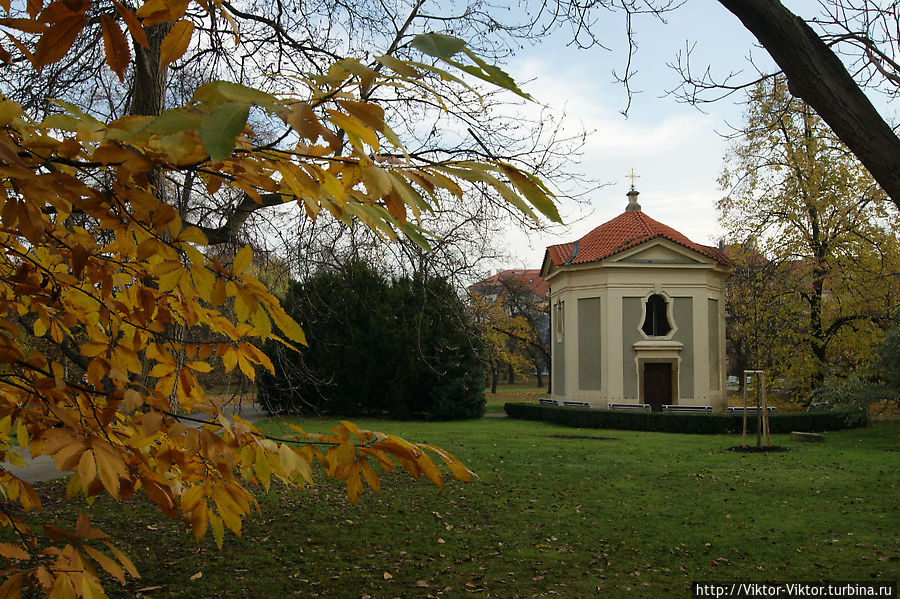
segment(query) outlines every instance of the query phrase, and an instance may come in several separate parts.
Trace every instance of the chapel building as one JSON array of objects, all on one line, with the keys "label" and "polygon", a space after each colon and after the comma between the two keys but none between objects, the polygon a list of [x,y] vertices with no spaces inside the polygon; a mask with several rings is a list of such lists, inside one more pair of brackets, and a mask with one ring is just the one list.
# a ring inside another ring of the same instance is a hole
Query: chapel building
[{"label": "chapel building", "polygon": [[710,406],[719,413],[727,406],[725,343],[725,281],[731,270],[731,261],[720,249],[695,243],[677,231],[645,215],[637,201],[638,192],[632,187],[625,212],[601,225],[577,241],[547,247],[540,274],[550,286],[552,368],[551,373],[551,397],[559,402],[583,402],[595,408],[606,408],[613,404],[649,404],[653,411],[661,411],[664,405]]}]

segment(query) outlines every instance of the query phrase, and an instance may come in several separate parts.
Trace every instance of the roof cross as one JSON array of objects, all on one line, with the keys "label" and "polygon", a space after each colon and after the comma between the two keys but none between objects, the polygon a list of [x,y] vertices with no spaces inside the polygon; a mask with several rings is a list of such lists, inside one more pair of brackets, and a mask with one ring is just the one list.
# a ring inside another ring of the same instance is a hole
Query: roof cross
[{"label": "roof cross", "polygon": [[632,167],[630,175],[625,176],[631,179],[631,190],[635,190],[635,179],[639,178],[639,175],[635,174],[634,170]]}]

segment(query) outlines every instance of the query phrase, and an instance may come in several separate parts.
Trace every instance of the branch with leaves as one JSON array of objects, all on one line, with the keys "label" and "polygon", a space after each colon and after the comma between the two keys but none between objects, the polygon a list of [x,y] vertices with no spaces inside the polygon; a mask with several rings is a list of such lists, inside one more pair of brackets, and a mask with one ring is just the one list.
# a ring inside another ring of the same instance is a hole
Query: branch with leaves
[{"label": "branch with leaves", "polygon": [[[226,529],[240,535],[242,518],[257,504],[247,487],[268,488],[273,477],[298,486],[313,485],[313,465],[319,463],[327,476],[345,480],[348,497],[356,502],[365,484],[380,488],[373,463],[388,471],[398,464],[417,480],[422,475],[440,487],[443,477],[430,455],[435,455],[462,481],[472,475],[454,456],[438,448],[342,424],[329,435],[298,434],[290,443],[269,439],[240,417],[230,421],[209,402],[198,378],[220,360],[227,372],[238,370],[253,381],[258,368],[272,371],[272,362],[259,348],[268,339],[293,348],[305,344],[304,332],[252,274],[253,251],[246,245],[224,264],[208,246],[233,232],[249,211],[271,205],[293,205],[313,221],[324,210],[343,222],[364,224],[388,240],[403,235],[427,247],[427,234],[416,225],[417,216],[434,211],[444,196],[462,200],[461,181],[482,183],[531,218],[559,219],[551,193],[539,178],[500,160],[424,161],[411,157],[384,119],[383,108],[366,101],[365,91],[376,84],[431,93],[419,78],[424,69],[465,85],[461,78],[434,66],[381,56],[379,71],[354,60],[340,60],[325,72],[307,75],[308,97],[279,96],[232,82],[207,82],[196,88],[187,104],[155,115],[131,115],[105,122],[68,103],[58,102],[62,112],[35,117],[14,101],[0,97],[0,167],[5,175],[0,198],[0,447],[0,458],[21,464],[23,451],[52,457],[60,470],[75,470],[67,486],[68,495],[129,497],[141,491],[169,517],[186,520],[198,541],[210,531],[221,548]],[[7,566],[0,596],[16,596],[26,585],[54,597],[103,596],[95,565],[117,578],[138,575],[132,563],[84,516],[72,531],[44,526],[47,544],[11,510],[0,514],[0,524],[17,530],[21,542],[0,544]],[[185,11],[200,11],[227,19],[228,14],[219,4],[172,4],[149,0],[135,11],[114,1],[117,19],[100,17],[108,67],[121,79],[130,36],[136,47],[147,47],[147,31],[159,26],[164,32],[154,68],[164,69],[191,47],[194,29]],[[29,19],[11,16],[1,21],[20,54],[39,71],[66,59],[88,23],[93,6],[89,0],[44,3],[28,2]],[[210,194],[227,191],[243,200],[219,229],[192,222],[163,198],[166,180],[196,181]],[[469,75],[521,94],[510,78],[448,36],[424,36],[415,45]],[[0,467],[0,493],[27,511],[40,509],[40,499],[31,486]],[[256,143],[255,122],[282,128],[276,143]],[[196,411],[208,413],[211,422],[197,429],[174,415]],[[218,342],[189,342],[179,331],[202,329]],[[44,347],[62,345],[76,349],[77,362]]]}]

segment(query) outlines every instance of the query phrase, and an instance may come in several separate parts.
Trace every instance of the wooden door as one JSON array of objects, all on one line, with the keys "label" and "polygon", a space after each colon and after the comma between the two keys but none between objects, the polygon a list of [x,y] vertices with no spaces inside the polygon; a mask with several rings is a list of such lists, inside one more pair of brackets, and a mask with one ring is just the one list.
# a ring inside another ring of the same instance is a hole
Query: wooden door
[{"label": "wooden door", "polygon": [[671,363],[644,363],[644,403],[650,404],[652,411],[657,412],[661,411],[663,405],[672,404],[672,367]]}]

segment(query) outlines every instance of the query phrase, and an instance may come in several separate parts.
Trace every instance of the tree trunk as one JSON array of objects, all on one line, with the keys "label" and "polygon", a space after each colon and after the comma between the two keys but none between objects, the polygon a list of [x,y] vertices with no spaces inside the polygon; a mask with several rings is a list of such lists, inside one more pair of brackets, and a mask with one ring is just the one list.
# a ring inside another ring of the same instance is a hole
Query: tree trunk
[{"label": "tree trunk", "polygon": [[163,23],[144,28],[151,49],[145,48],[135,42],[133,45],[135,54],[134,80],[132,89],[130,106],[128,112],[133,115],[144,115],[157,116],[161,114],[165,106],[165,93],[167,78],[167,68],[161,65],[160,56],[161,43],[172,27],[171,23]]},{"label": "tree trunk", "polygon": [[810,344],[812,352],[816,360],[816,369],[813,376],[813,388],[821,387],[824,383],[825,377],[827,340],[822,321],[822,307],[824,292],[824,274],[817,265],[813,274],[813,290],[809,297],[810,315],[809,319],[810,323]]},{"label": "tree trunk", "polygon": [[491,394],[497,394],[497,388],[499,380],[499,370],[496,366],[492,364],[491,367]]},{"label": "tree trunk", "polygon": [[541,365],[537,360],[534,365],[535,367],[535,372],[537,380],[536,386],[539,388],[543,388],[543,377]]}]

